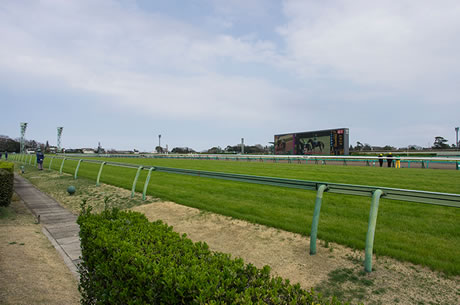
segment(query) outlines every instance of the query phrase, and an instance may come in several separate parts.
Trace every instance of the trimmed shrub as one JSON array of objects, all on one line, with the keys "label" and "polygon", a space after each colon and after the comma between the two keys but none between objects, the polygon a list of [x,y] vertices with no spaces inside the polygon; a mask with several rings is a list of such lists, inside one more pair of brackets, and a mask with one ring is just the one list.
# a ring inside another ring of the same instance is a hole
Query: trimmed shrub
[{"label": "trimmed shrub", "polygon": [[278,277],[271,277],[269,266],[259,269],[250,264],[246,264],[240,259],[231,259],[229,255],[210,251],[206,243],[194,243],[184,235],[180,235],[160,221],[150,223],[143,214],[130,211],[106,210],[100,214],[94,214],[83,206],[82,212],[79,217],[82,258],[80,269],[81,278],[79,288],[82,295],[81,304],[342,304],[334,299],[327,301],[314,293],[302,290],[299,285],[294,285]]},{"label": "trimmed shrub", "polygon": [[11,200],[13,194],[14,176],[14,164],[9,162],[0,162],[0,206],[10,206]]}]

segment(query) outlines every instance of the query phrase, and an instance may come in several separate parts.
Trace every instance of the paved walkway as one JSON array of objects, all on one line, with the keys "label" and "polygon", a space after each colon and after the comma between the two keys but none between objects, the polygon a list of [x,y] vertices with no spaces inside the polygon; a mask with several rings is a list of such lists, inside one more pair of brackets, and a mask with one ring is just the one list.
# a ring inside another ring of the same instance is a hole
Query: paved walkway
[{"label": "paved walkway", "polygon": [[41,223],[43,226],[43,232],[61,255],[66,264],[77,279],[79,279],[79,275],[77,265],[80,261],[81,252],[79,236],[79,227],[76,222],[77,216],[73,214],[62,206],[56,201],[36,188],[29,182],[21,176],[15,174],[14,181],[14,189],[29,209]]}]

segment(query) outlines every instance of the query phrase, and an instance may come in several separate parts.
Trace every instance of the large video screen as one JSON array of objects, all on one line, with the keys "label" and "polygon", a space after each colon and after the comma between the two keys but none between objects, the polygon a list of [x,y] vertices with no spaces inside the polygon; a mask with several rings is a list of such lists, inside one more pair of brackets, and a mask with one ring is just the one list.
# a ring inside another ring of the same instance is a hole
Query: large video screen
[{"label": "large video screen", "polygon": [[306,132],[275,135],[274,143],[275,147],[275,154],[286,155],[349,155],[349,128],[339,128],[341,129],[323,130]]}]

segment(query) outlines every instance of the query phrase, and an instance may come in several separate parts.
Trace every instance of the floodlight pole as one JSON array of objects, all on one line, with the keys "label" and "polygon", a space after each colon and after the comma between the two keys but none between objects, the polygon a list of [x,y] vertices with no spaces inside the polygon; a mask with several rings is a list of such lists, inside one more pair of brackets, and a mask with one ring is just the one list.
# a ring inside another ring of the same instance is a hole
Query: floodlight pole
[{"label": "floodlight pole", "polygon": [[455,127],[456,135],[456,147],[458,151],[459,148],[459,144],[458,135],[460,127]]},{"label": "floodlight pole", "polygon": [[61,139],[63,128],[64,127],[57,127],[57,152],[61,152]]},{"label": "floodlight pole", "polygon": [[24,139],[27,126],[28,123],[24,122],[23,122],[21,123],[20,124],[21,137],[20,140],[20,152],[21,154],[24,153],[24,143],[25,139]]},{"label": "floodlight pole", "polygon": [[159,139],[159,146],[161,149],[161,134],[158,135]]}]

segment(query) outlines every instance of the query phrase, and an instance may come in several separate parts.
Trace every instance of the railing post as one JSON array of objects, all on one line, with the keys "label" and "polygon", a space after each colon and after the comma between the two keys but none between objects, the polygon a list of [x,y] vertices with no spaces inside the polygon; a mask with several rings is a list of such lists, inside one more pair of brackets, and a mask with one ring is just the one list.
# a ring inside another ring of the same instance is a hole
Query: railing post
[{"label": "railing post", "polygon": [[67,159],[64,157],[61,164],[60,169],[60,174],[62,174],[62,172],[65,160]]},{"label": "railing post", "polygon": [[28,162],[30,166],[32,163],[31,164],[32,160],[32,154],[29,158],[29,162]]},{"label": "railing post", "polygon": [[365,250],[365,272],[372,272],[372,261],[373,247],[375,231],[376,224],[378,212],[379,202],[380,198],[383,194],[382,190],[378,189],[373,192],[373,193],[370,211],[369,218],[368,229],[366,237]]},{"label": "railing post", "polygon": [[345,167],[346,165],[347,167],[347,162],[345,158],[343,161]]},{"label": "railing post", "polygon": [[146,180],[144,185],[143,194],[143,198],[142,198],[145,202],[146,198],[146,194],[148,187],[149,181],[151,176],[151,172],[156,169],[153,167],[151,167],[148,172]]},{"label": "railing post", "polygon": [[319,219],[322,200],[324,191],[327,191],[328,186],[323,184],[318,187],[313,217],[310,238],[310,255],[312,255],[316,254],[316,244],[317,234]]},{"label": "railing post", "polygon": [[49,166],[49,170],[51,170],[51,166],[53,161],[55,157],[53,156],[50,160]]},{"label": "railing post", "polygon": [[459,170],[460,170],[460,164],[458,160],[456,163],[456,169]]},{"label": "railing post", "polygon": [[103,163],[102,161],[97,177],[96,186],[99,186],[100,184],[100,179],[102,171],[103,168],[106,163],[105,160]]},{"label": "railing post", "polygon": [[132,189],[131,198],[135,197],[134,196],[136,184],[141,170],[143,169],[143,166],[139,166],[134,179]]},{"label": "railing post", "polygon": [[82,160],[81,158],[78,162],[77,166],[75,170],[74,179],[77,179],[78,172],[80,165],[82,161]]}]

